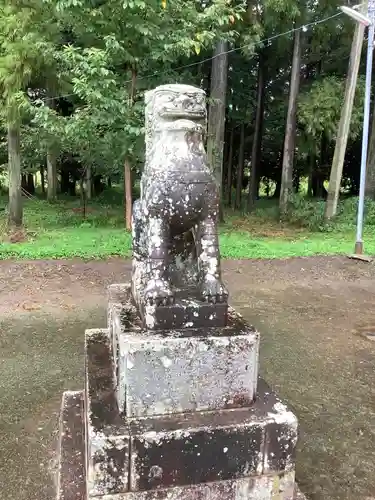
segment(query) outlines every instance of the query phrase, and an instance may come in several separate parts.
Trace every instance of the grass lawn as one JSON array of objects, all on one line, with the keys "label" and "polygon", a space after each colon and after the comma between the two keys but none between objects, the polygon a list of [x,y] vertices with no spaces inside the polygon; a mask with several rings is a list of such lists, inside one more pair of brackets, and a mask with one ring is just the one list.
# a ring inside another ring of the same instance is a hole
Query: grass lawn
[{"label": "grass lawn", "polygon": [[[102,258],[113,256],[129,257],[131,253],[131,235],[123,229],[123,213],[121,205],[110,200],[100,198],[89,205],[87,216],[83,218],[79,199],[66,199],[53,204],[37,199],[30,201],[25,199],[24,216],[27,237],[23,241],[11,242],[6,234],[6,213],[2,212],[0,223],[0,259],[16,258],[21,259],[44,259],[81,257],[85,259]],[[345,254],[353,252],[355,237],[355,213],[345,215],[345,223],[339,223],[325,232],[308,230],[277,221],[275,217],[275,206],[271,201],[260,202],[256,211],[250,216],[242,216],[233,212],[226,213],[226,221],[220,228],[221,253],[224,258],[284,258],[298,256]],[[367,254],[375,255],[375,233],[371,225],[365,232],[365,250]],[[6,198],[0,198],[0,207],[6,205]]]}]

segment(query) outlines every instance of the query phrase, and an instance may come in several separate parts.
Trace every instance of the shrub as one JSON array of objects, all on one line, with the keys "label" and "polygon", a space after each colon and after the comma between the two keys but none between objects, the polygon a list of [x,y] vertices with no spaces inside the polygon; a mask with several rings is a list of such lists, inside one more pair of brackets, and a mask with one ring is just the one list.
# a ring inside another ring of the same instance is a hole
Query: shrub
[{"label": "shrub", "polygon": [[297,226],[306,228],[312,231],[332,231],[334,226],[334,222],[327,222],[324,220],[325,200],[314,200],[300,195],[294,194],[290,200],[288,213],[285,217],[286,222]]}]

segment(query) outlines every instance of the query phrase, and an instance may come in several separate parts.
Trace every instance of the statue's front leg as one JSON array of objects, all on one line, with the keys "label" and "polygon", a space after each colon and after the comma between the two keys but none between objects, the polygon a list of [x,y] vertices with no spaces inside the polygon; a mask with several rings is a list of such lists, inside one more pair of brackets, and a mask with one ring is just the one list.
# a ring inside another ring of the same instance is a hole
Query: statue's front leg
[{"label": "statue's front leg", "polygon": [[209,216],[197,224],[196,240],[201,286],[201,291],[202,297],[205,301],[214,303],[219,302],[226,302],[228,298],[228,292],[223,284],[221,280],[220,257],[217,227],[217,219]]},{"label": "statue's front leg", "polygon": [[169,245],[170,233],[168,224],[160,218],[150,217],[146,222],[147,227],[145,236],[146,254],[146,272],[147,282],[145,283],[144,294],[145,301],[151,305],[165,305],[172,304],[174,300],[173,293],[169,281],[168,273]]}]

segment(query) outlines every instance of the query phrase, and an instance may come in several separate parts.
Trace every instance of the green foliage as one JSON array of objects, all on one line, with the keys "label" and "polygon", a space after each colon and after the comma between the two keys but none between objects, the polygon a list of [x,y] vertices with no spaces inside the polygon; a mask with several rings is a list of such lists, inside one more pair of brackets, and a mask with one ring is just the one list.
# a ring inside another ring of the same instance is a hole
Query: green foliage
[{"label": "green foliage", "polygon": [[52,21],[51,11],[45,8],[41,0],[30,0],[26,5],[21,2],[1,0],[0,5],[0,96],[2,100],[1,115],[7,120],[18,120],[18,116],[28,109],[28,99],[26,89],[33,79],[37,79],[47,66],[51,66],[53,62],[54,43],[59,35]]},{"label": "green foliage", "polygon": [[[307,228],[309,231],[330,233],[339,231],[344,232],[351,231],[354,233],[357,215],[358,205],[358,197],[353,197],[345,198],[339,202],[337,215],[335,219],[328,222],[324,220],[325,201],[321,200],[316,200],[299,195],[293,195],[290,202],[291,208],[286,219],[288,223],[298,227]],[[365,225],[372,232],[375,225],[375,201],[366,198],[364,211]]]},{"label": "green foliage", "polygon": [[[115,191],[109,191],[101,197],[100,202],[89,204],[86,218],[83,217],[78,200],[70,199],[51,204],[38,200],[25,202],[25,218],[28,237],[27,241],[18,243],[0,242],[0,259],[15,257],[20,259],[61,258],[69,258],[78,257],[87,259],[104,258],[117,255],[125,257],[131,257],[131,235],[123,230],[122,217],[122,207]],[[227,222],[220,229],[220,238],[221,252],[224,258],[281,258],[322,254],[330,255],[344,253],[349,253],[353,251],[355,233],[356,197],[340,202],[339,215],[336,222],[330,226],[328,234],[320,227],[315,213],[321,213],[321,202],[311,201],[306,199],[294,200],[295,210],[299,215],[285,226],[276,221],[276,205],[270,201],[260,202],[255,214],[251,218],[232,213],[227,214]],[[375,224],[375,202],[366,201],[366,225],[370,228],[365,233],[365,245],[367,254],[375,254],[375,238],[373,228]],[[5,223],[5,214],[0,212],[0,226]],[[301,230],[296,227],[301,225],[309,229]],[[0,208],[7,200],[0,200]]]},{"label": "green foliage", "polygon": [[325,202],[322,200],[314,200],[295,194],[290,198],[290,209],[287,214],[286,219],[289,223],[299,227],[303,227],[312,231],[330,231],[333,229],[333,225],[324,221],[324,214]]},{"label": "green foliage", "polygon": [[[154,1],[147,2],[140,0],[93,3],[88,0],[60,0],[55,7],[55,15],[59,20],[61,29],[69,30],[72,43],[56,47],[55,56],[65,80],[69,81],[76,100],[72,116],[62,117],[42,101],[36,102],[32,124],[41,134],[42,141],[48,144],[51,136],[57,138],[59,148],[77,155],[83,164],[94,166],[98,172],[117,173],[121,171],[125,156],[130,160],[134,170],[138,170],[143,161],[143,132],[144,114],[142,92],[153,83],[146,78],[150,68],[157,67],[167,74],[164,82],[176,77],[170,66],[180,57],[187,57],[212,47],[219,36],[231,40],[236,34],[232,27],[234,21],[240,19],[243,8],[242,4],[233,6],[227,0],[214,0],[204,7],[194,0]],[[54,3],[46,1],[50,6]]]},{"label": "green foliage", "polygon": [[[352,226],[355,222],[357,218],[358,204],[358,199],[355,197],[351,197],[343,200],[339,204],[337,216],[335,222],[337,226],[343,229],[346,227]],[[370,231],[374,231],[375,221],[375,201],[369,198],[365,199],[364,214],[365,226],[369,228]]]},{"label": "green foliage", "polygon": [[[35,173],[45,162],[47,150],[59,152],[61,161],[67,155],[75,158],[82,171],[89,165],[93,173],[122,178],[124,158],[130,161],[135,182],[143,164],[144,138],[144,91],[167,82],[191,83],[209,89],[212,48],[220,38],[229,41],[229,59],[227,117],[228,129],[235,129],[235,167],[237,163],[239,126],[245,122],[245,172],[250,167],[257,89],[257,68],[259,56],[265,57],[265,105],[260,172],[262,178],[277,181],[280,175],[281,154],[285,132],[285,119],[288,100],[293,35],[290,31],[293,27],[313,22],[336,13],[339,0],[306,3],[298,0],[266,0],[262,2],[246,2],[242,0],[214,0],[204,3],[193,0],[32,0],[28,2],[0,0],[0,130],[3,136],[0,145],[1,164],[6,164],[6,121],[13,120],[21,123],[21,152],[23,169]],[[319,154],[322,134],[328,139],[327,152],[318,167],[327,171],[341,109],[353,28],[353,23],[342,16],[303,30],[302,79],[299,100],[295,172],[307,176],[310,156]],[[348,184],[355,185],[358,153],[356,146],[361,130],[364,84],[360,78],[350,129],[351,139],[344,172]],[[331,229],[321,221],[323,203],[313,203],[304,199],[292,199],[290,222],[323,232]],[[89,216],[85,224],[86,229],[106,226],[106,219]],[[76,227],[76,219],[71,213],[65,222],[68,227]],[[116,227],[121,218],[113,217],[107,224]],[[234,166],[233,177],[235,183],[236,170]]]},{"label": "green foliage", "polygon": [[[306,91],[300,96],[298,114],[299,121],[304,128],[306,133],[316,139],[324,132],[329,140],[335,139],[343,101],[345,84],[345,80],[333,76],[329,76],[314,82],[310,89]],[[364,78],[359,78],[351,122],[350,135],[351,139],[356,139],[361,132],[363,119],[364,85]]]}]

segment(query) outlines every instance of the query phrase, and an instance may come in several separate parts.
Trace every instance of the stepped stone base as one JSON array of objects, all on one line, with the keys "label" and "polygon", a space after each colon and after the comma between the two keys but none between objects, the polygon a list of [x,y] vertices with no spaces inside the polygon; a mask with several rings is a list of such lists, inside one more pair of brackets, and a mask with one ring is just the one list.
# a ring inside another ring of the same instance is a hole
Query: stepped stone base
[{"label": "stepped stone base", "polygon": [[85,390],[81,392],[66,392],[63,396],[60,426],[60,446],[57,500],[301,500],[305,498],[296,491],[294,475],[297,434],[297,418],[257,375],[258,365],[259,334],[231,309],[226,327],[146,331],[129,298],[129,285],[114,285],[109,289],[108,328],[87,330],[85,337]]},{"label": "stepped stone base", "polygon": [[[100,500],[306,500],[305,496],[300,492],[297,486],[293,486],[294,476],[293,471],[285,474],[275,474],[267,476],[257,476],[248,478],[220,481],[191,486],[168,488],[142,492],[128,492],[121,494],[111,494],[102,496]],[[93,500],[86,492],[85,451],[85,425],[83,414],[84,391],[78,392],[64,392],[62,399],[60,425],[59,460],[57,500]]]}]

